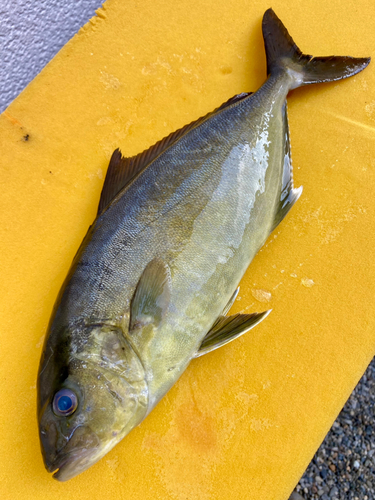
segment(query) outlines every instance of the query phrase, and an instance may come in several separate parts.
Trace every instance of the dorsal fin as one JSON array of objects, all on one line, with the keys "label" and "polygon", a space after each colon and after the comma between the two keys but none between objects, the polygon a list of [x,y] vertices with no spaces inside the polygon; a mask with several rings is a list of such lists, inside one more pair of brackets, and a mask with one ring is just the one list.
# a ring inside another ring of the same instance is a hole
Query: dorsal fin
[{"label": "dorsal fin", "polygon": [[168,148],[189,131],[202,123],[211,116],[233,104],[251,95],[251,93],[241,93],[231,98],[213,111],[202,117],[181,128],[159,141],[148,149],[137,155],[129,158],[123,157],[119,149],[116,149],[112,155],[102,190],[98,210],[97,217],[106,209],[118,193],[136,177],[139,173]]}]

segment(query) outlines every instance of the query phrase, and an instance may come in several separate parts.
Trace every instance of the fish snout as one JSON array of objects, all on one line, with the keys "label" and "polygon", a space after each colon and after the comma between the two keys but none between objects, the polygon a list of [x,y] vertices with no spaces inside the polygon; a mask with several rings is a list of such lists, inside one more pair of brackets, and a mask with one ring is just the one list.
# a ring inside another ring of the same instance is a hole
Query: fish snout
[{"label": "fish snout", "polygon": [[49,424],[48,429],[41,427],[40,432],[40,437],[43,457],[46,469],[50,472],[56,471],[53,477],[61,481],[64,481],[78,474],[90,466],[92,462],[91,457],[96,454],[100,444],[98,436],[87,426],[79,426],[74,429],[68,437],[62,436],[54,422]]}]

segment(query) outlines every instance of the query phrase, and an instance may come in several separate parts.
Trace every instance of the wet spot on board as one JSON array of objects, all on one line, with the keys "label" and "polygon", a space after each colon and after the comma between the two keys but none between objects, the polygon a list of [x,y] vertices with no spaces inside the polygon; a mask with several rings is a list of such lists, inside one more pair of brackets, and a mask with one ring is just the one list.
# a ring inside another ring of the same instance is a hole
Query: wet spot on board
[{"label": "wet spot on board", "polygon": [[249,418],[250,428],[251,430],[256,432],[265,430],[271,427],[272,427],[272,423],[266,418],[257,419],[255,418],[251,418],[250,420]]},{"label": "wet spot on board", "polygon": [[217,435],[215,419],[209,415],[200,411],[195,405],[187,404],[180,407],[176,416],[176,421],[177,427],[182,437],[193,447],[202,451],[210,451],[216,447],[217,441]]},{"label": "wet spot on board", "polygon": [[122,482],[119,477],[118,472],[118,468],[120,464],[120,461],[117,455],[112,459],[108,459],[106,460],[106,464],[109,470],[109,475],[111,480],[115,482]]},{"label": "wet spot on board", "polygon": [[45,336],[45,334],[43,334],[39,339],[35,346],[36,348],[40,348],[43,344]]},{"label": "wet spot on board", "polygon": [[374,121],[375,121],[375,100],[365,106],[365,110],[367,117]]},{"label": "wet spot on board", "polygon": [[107,90],[117,90],[121,85],[121,83],[119,79],[113,75],[104,71],[100,71],[101,75],[99,79],[100,81],[103,85],[106,91]]},{"label": "wet spot on board", "polygon": [[325,210],[321,207],[314,211],[304,216],[300,216],[301,221],[305,227],[314,225],[319,229],[320,243],[323,244],[328,244],[337,240],[340,235],[344,232],[347,223],[352,221],[360,214],[366,213],[366,208],[361,205],[352,205],[347,208],[340,207],[334,214],[329,215],[327,210]]},{"label": "wet spot on board", "polygon": [[259,396],[256,394],[249,394],[245,392],[240,392],[234,397],[243,404],[242,405],[242,406],[245,411],[244,415],[246,416],[248,413],[249,408],[254,408],[257,404],[259,401]]},{"label": "wet spot on board", "polygon": [[305,277],[301,279],[301,284],[307,288],[309,288],[313,287],[315,283],[314,282],[312,279]]},{"label": "wet spot on board", "polygon": [[232,67],[228,66],[222,66],[220,69],[220,70],[223,75],[227,75],[231,74],[233,70]]},{"label": "wet spot on board", "polygon": [[260,302],[267,303],[272,299],[272,294],[268,290],[260,289],[252,289],[251,291],[252,295],[256,300]]},{"label": "wet spot on board", "polygon": [[254,393],[248,393],[245,384],[245,371],[247,354],[241,347],[243,342],[240,338],[237,342],[238,347],[227,353],[222,359],[221,370],[211,375],[211,384],[215,387],[212,392],[205,390],[207,373],[201,373],[201,377],[197,380],[199,373],[187,370],[184,383],[179,382],[178,388],[172,401],[168,402],[169,411],[166,420],[170,423],[167,432],[147,432],[143,440],[142,449],[145,453],[152,453],[157,474],[172,499],[179,500],[198,498],[202,500],[212,500],[213,496],[212,484],[214,471],[220,464],[225,463],[227,451],[236,443],[246,439],[250,432],[265,431],[272,423],[258,415],[257,406],[261,397]]}]

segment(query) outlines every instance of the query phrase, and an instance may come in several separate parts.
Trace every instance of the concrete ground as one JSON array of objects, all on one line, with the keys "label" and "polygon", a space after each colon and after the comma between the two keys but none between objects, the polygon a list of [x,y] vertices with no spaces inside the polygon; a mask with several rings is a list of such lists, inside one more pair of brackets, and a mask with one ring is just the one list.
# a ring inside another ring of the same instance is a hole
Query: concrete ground
[{"label": "concrete ground", "polygon": [[375,439],[374,435],[375,427],[375,358],[374,358],[321,445],[289,500],[375,500]]}]

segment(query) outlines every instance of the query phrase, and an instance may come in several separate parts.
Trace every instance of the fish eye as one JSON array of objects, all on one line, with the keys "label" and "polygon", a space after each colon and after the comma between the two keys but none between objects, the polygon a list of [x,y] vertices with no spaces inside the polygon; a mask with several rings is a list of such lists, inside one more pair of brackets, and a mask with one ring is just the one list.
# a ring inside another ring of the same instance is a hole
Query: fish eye
[{"label": "fish eye", "polygon": [[78,403],[76,394],[72,390],[68,389],[60,389],[55,395],[53,401],[53,405],[52,403],[54,413],[58,416],[68,416],[72,414],[76,410]]}]

